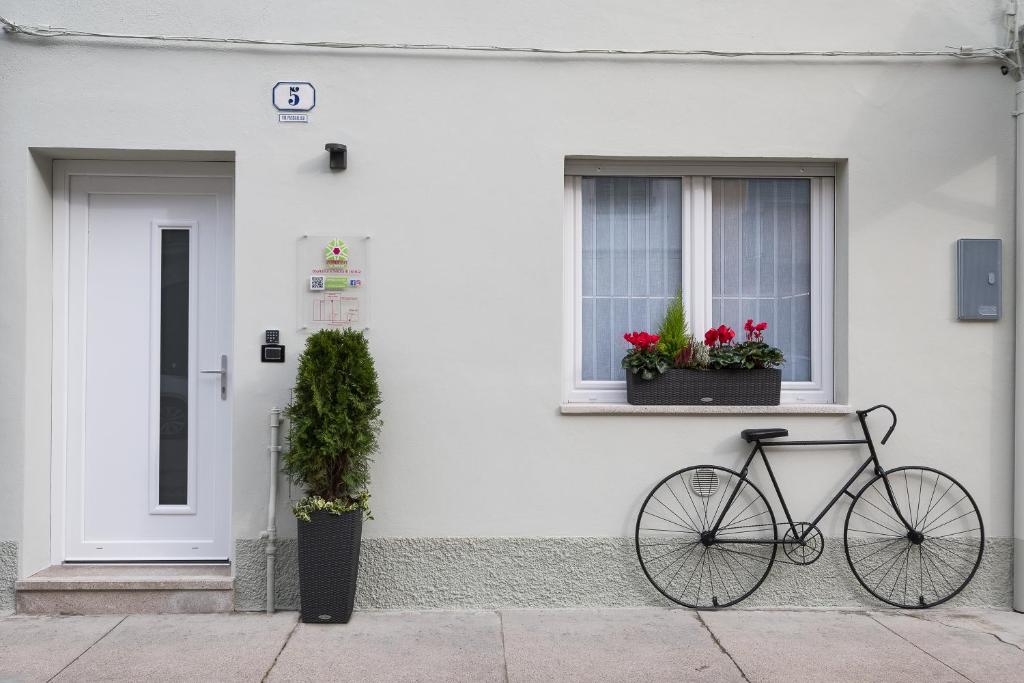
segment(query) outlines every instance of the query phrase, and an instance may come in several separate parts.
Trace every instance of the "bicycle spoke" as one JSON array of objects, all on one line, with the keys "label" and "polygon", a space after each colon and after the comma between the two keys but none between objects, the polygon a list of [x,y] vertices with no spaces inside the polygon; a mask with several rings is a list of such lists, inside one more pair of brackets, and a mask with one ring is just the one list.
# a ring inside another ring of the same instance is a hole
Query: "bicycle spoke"
[{"label": "bicycle spoke", "polygon": [[[736,521],[740,522],[752,520],[767,514],[770,516],[770,513],[766,510],[765,510]],[[719,530],[724,529],[731,530],[741,528],[747,528],[742,525],[738,526],[731,524],[727,526],[723,525]],[[760,524],[752,526],[764,526],[767,524]],[[774,528],[774,524],[769,524],[770,527]]]},{"label": "bicycle spoke", "polygon": [[975,527],[967,530],[952,532],[936,536],[930,535],[927,536],[928,539],[940,539],[947,538],[952,536],[963,535],[972,532],[981,530],[980,527]]},{"label": "bicycle spoke", "polygon": [[688,532],[693,533],[700,533],[696,531],[696,530],[684,525],[678,523],[649,511],[647,511],[646,514],[653,517],[657,519],[676,526],[681,528]]},{"label": "bicycle spoke", "polygon": [[899,561],[902,557],[904,553],[909,553],[910,547],[909,545],[901,554],[896,556],[896,560],[890,565],[888,570],[882,576],[878,584],[874,587],[877,589],[889,574]]},{"label": "bicycle spoke", "polygon": [[732,519],[728,522],[723,524],[722,526],[729,526],[736,522],[738,517],[741,515],[755,503],[758,502],[758,498],[754,497],[743,509],[736,513]]},{"label": "bicycle spoke", "polygon": [[[741,560],[737,557],[738,558],[733,558],[737,565],[753,579],[757,582],[758,576],[745,566]],[[717,548],[723,553],[722,558],[727,559],[730,554],[722,548]]]},{"label": "bicycle spoke", "polygon": [[[699,533],[696,528],[686,522],[680,515],[670,508],[656,496],[652,498],[670,513],[679,520],[678,525],[696,533]],[[647,514],[658,517],[653,513],[648,511]]]},{"label": "bicycle spoke", "polygon": [[871,489],[876,495],[881,506],[873,504],[866,497],[862,498],[864,503],[870,505],[883,514],[897,526],[906,528],[904,522],[900,520],[901,511],[899,509],[899,502],[896,496],[897,488],[893,487],[893,494],[891,500],[883,482],[883,486]]},{"label": "bicycle spoke", "polygon": [[871,531],[859,529],[850,528],[849,531],[855,531],[861,533],[865,533],[874,535],[885,536],[889,538],[903,538],[906,536],[901,534],[899,535],[885,534],[878,532]]},{"label": "bicycle spoke", "polygon": [[883,546],[880,548],[876,549],[871,553],[866,556],[859,558],[858,562],[864,562],[871,557],[881,552],[884,552],[888,546],[899,542],[899,541],[903,539],[893,539],[886,542],[887,546]]},{"label": "bicycle spoke", "polygon": [[[644,548],[671,545],[679,545],[680,541],[665,541],[667,542],[651,543],[641,543],[640,547]],[[687,543],[687,545],[698,542],[699,541],[692,541]]]},{"label": "bicycle spoke", "polygon": [[751,553],[736,550],[722,547],[718,542],[714,546],[719,548],[723,552],[729,553],[740,556],[744,556],[759,560],[762,560],[766,562],[768,558]]},{"label": "bicycle spoke", "polygon": [[[918,523],[914,526],[916,527],[919,526],[925,522],[928,514],[928,510],[930,510],[934,496],[938,486],[939,478],[937,474],[933,483],[933,487],[930,495],[928,504],[926,506],[926,511],[923,519],[919,517]],[[924,477],[922,475],[922,482]]]},{"label": "bicycle spoke", "polygon": [[966,492],[965,494],[948,506],[943,512],[938,514],[933,517],[930,521],[929,527],[936,523],[952,510],[964,500],[967,498]]},{"label": "bicycle spoke", "polygon": [[655,578],[660,575],[668,569],[676,564],[677,560],[680,564],[680,570],[684,564],[686,560],[693,552],[696,549],[697,545],[695,545],[689,549],[686,554],[676,560],[673,560],[665,564],[652,578]]},{"label": "bicycle spoke", "polygon": [[730,574],[732,575],[736,585],[738,587],[742,584],[738,577],[735,573],[729,560],[728,555],[723,553],[721,557],[723,562]]},{"label": "bicycle spoke", "polygon": [[[654,562],[662,558],[672,554],[680,552],[688,546],[684,546],[678,547],[668,551],[662,554],[648,559],[647,562]],[[692,543],[688,545],[693,545]]]},{"label": "bicycle spoke", "polygon": [[[666,587],[671,585],[671,584],[679,574],[682,570],[685,565],[685,560],[691,555],[693,551],[702,546],[699,545],[695,545],[685,557],[681,559],[679,567],[677,568],[675,572],[666,584]],[[671,566],[671,564],[667,566]]]},{"label": "bicycle spoke", "polygon": [[715,596],[714,582],[712,570],[713,568],[713,554],[709,551],[707,554],[708,558],[707,567],[708,565],[709,590],[711,597],[712,606],[714,604]]},{"label": "bicycle spoke", "polygon": [[[898,517],[890,514],[887,510],[881,508],[865,498],[863,501],[866,504],[870,505],[881,513],[898,526],[904,526],[902,521],[900,521]],[[884,504],[891,508],[893,503],[885,498]],[[880,526],[884,526],[877,522],[874,522]]]},{"label": "bicycle spoke", "polygon": [[929,516],[934,507],[938,505],[948,492],[953,486],[954,482],[950,481],[949,486],[945,489],[940,497],[936,499],[933,505],[929,507],[925,514],[922,524],[926,524]]},{"label": "bicycle spoke", "polygon": [[[701,525],[691,516],[686,508],[675,492],[671,485],[671,481],[666,481],[665,486],[676,500],[679,504],[681,510],[686,514],[687,518],[695,529]],[[684,489],[686,488],[684,483]],[[692,504],[692,497],[691,502]]]},{"label": "bicycle spoke", "polygon": [[[729,496],[725,495],[728,485],[720,488],[722,494],[719,498],[719,500],[714,512],[709,521],[709,528],[714,528],[716,520],[718,520],[719,511],[723,503],[733,495],[731,493]],[[742,481],[737,487],[736,493],[738,496],[739,490],[743,486]],[[730,475],[730,482],[732,481],[732,477]]]},{"label": "bicycle spoke", "polygon": [[954,566],[954,562],[958,561],[972,566],[975,558],[960,554],[947,547],[941,547],[933,549],[928,547],[926,544],[922,544],[925,549],[935,553],[937,557],[941,558],[944,564],[954,571],[959,571]]},{"label": "bicycle spoke", "polygon": [[922,495],[925,485],[925,477],[918,477],[918,510],[915,514],[913,519],[910,520],[910,525],[918,529],[918,524],[921,520],[921,501],[924,497]]},{"label": "bicycle spoke", "polygon": [[863,515],[855,510],[853,510],[852,513],[865,520],[876,525],[885,529],[897,535],[904,533],[889,527]]},{"label": "bicycle spoke", "polygon": [[900,577],[903,573],[907,566],[911,550],[911,547],[907,547],[903,560],[903,564],[897,572],[893,585],[889,592],[889,596],[890,598],[895,590],[896,586],[898,586]]},{"label": "bicycle spoke", "polygon": [[694,604],[699,607],[701,605],[700,600],[701,591],[703,584],[703,568],[706,563],[707,553],[707,548],[704,548],[704,552],[701,558],[700,568],[698,572],[698,578],[696,598],[695,599]]},{"label": "bicycle spoke", "polygon": [[878,544],[891,542],[898,539],[904,537],[896,537],[888,536],[885,538],[876,540],[866,541],[859,541],[856,543],[856,547],[860,548],[860,547]]},{"label": "bicycle spoke", "polygon": [[[918,593],[921,597],[923,603],[925,600],[925,569],[924,552],[921,550],[921,546],[918,546],[918,585],[920,589]],[[921,481],[925,481],[925,477],[922,477]]]},{"label": "bicycle spoke", "polygon": [[971,509],[962,514],[943,523],[937,526],[933,526],[926,530],[922,533],[927,533],[941,528],[966,516],[975,514],[975,510]]},{"label": "bicycle spoke", "polygon": [[696,516],[699,520],[695,522],[695,525],[703,529],[707,529],[706,518],[703,525],[700,524],[700,514],[696,504],[693,500],[689,487],[683,479],[681,473],[678,477],[689,500]]},{"label": "bicycle spoke", "polygon": [[931,567],[943,580],[950,589],[951,592],[956,590],[952,583],[949,580],[934,561],[933,554],[925,549],[922,544],[920,547],[924,553],[927,553],[927,561]]}]

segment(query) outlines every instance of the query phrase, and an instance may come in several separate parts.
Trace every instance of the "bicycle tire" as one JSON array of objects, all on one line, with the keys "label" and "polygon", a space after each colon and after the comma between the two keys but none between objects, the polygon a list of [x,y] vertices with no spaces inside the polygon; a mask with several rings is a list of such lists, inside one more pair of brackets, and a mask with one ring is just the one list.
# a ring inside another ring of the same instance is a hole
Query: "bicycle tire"
[{"label": "bicycle tire", "polygon": [[[944,603],[963,591],[976,574],[984,553],[984,524],[974,498],[956,479],[938,469],[921,466],[905,466],[887,470],[885,474],[897,506],[912,528],[908,529],[892,511],[893,503],[885,489],[882,476],[876,475],[857,493],[848,511],[844,528],[844,547],[848,563],[861,586],[876,598],[887,604],[904,609],[924,609]],[[945,497],[953,490],[952,504]],[[926,492],[929,500],[922,504]]]},{"label": "bicycle tire", "polygon": [[[635,547],[638,560],[646,577],[661,594],[677,604],[696,609],[712,609],[732,606],[745,599],[760,587],[770,571],[776,557],[778,536],[774,513],[766,498],[750,480],[730,469],[714,465],[697,465],[678,470],[663,478],[647,495],[638,513],[635,530]],[[703,534],[709,534],[720,514],[723,522],[718,530],[717,540],[707,545],[702,542]],[[724,505],[735,489],[737,492],[733,505],[726,513]],[[702,590],[706,575],[709,591],[705,594]],[[672,587],[677,578],[686,583]],[[746,540],[742,550],[736,547]],[[691,591],[696,576],[696,587]]]}]

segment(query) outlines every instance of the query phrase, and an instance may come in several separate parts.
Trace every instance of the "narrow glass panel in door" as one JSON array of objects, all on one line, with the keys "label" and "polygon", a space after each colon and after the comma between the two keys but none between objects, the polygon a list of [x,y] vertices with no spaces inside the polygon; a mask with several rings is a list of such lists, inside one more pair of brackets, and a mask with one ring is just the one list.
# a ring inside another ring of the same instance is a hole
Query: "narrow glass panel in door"
[{"label": "narrow glass panel in door", "polygon": [[159,505],[188,505],[189,405],[189,349],[190,235],[187,229],[164,228],[161,232],[160,307],[160,388],[159,437]]}]

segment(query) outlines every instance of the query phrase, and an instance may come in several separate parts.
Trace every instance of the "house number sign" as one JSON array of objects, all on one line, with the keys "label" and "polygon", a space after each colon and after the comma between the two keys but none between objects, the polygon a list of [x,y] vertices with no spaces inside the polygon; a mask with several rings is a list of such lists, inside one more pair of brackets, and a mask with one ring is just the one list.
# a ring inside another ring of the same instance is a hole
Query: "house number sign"
[{"label": "house number sign", "polygon": [[316,92],[314,86],[308,82],[299,82],[286,81],[276,83],[272,90],[272,100],[276,109],[283,112],[307,112],[315,108],[316,98]]}]

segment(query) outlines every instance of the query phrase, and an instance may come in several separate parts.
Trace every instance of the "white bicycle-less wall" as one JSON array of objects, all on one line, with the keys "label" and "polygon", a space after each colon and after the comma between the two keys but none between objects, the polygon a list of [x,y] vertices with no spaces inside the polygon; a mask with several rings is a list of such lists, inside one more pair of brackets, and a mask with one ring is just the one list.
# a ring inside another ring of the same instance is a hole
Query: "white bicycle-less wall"
[{"label": "white bicycle-less wall", "polygon": [[[1009,277],[1000,323],[955,322],[954,242],[961,237],[1002,238],[1005,274],[1014,273],[1014,84],[993,62],[893,59],[732,59],[521,56],[250,48],[69,39],[49,41],[2,34],[0,41],[0,146],[0,336],[0,432],[6,436],[0,459],[0,582],[33,573],[50,562],[51,159],[64,158],[235,160],[235,314],[232,524],[241,607],[257,607],[260,599],[269,408],[286,404],[303,338],[296,330],[294,248],[301,234],[369,234],[373,241],[373,324],[370,335],[385,398],[382,450],[377,459],[360,600],[369,605],[657,604],[631,556],[627,538],[641,499],[662,474],[691,463],[739,463],[741,427],[781,425],[800,438],[848,437],[856,431],[852,416],[563,416],[563,169],[566,156],[837,160],[835,379],[839,402],[859,407],[885,401],[899,412],[900,427],[880,455],[885,464],[927,464],[953,473],[976,495],[994,546],[968,601],[1009,605],[1012,480],[1014,309]],[[465,0],[431,3],[405,1],[250,8],[197,2],[149,2],[144,12],[125,2],[39,4],[14,0],[1,13],[20,22],[115,32],[335,40],[638,48],[921,50],[964,44],[988,47],[1005,41],[1001,1],[752,3],[565,1],[485,6]],[[774,462],[796,516],[812,516],[828,491],[859,463],[859,453],[779,453]],[[776,603],[857,604],[865,599],[838,558],[807,569],[781,568],[762,600]],[[269,91],[280,80],[309,80],[318,90],[309,124],[279,124]],[[265,328],[281,328],[287,364],[259,364],[258,347]],[[281,581],[286,582],[294,528],[281,487]],[[324,150],[327,141],[348,144],[348,170],[331,173]],[[843,509],[823,522],[826,536],[838,537]],[[294,599],[294,585],[278,590],[282,606]]]}]

